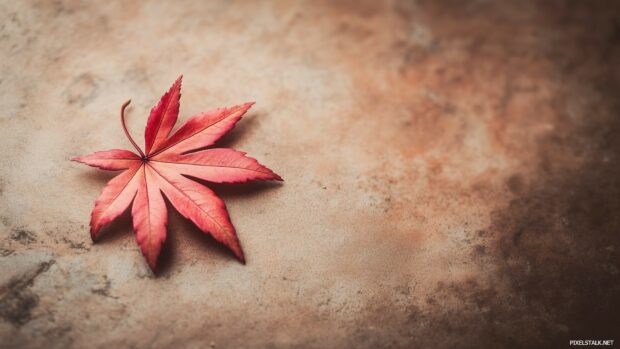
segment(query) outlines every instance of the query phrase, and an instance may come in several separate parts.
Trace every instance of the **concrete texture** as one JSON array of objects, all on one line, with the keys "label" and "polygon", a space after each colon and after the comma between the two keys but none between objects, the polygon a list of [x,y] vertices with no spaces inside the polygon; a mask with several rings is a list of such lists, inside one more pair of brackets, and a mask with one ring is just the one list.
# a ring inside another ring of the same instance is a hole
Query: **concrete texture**
[{"label": "concrete texture", "polygon": [[[242,2],[214,1],[139,2],[135,1],[0,1],[0,348],[213,348],[548,347],[566,346],[569,339],[618,339],[620,324],[620,116],[620,9],[616,1],[383,1]],[[138,250],[127,215],[111,226],[99,244],[91,244],[87,227],[94,200],[111,175],[70,162],[69,157],[98,150],[130,147],[119,125],[118,110],[124,99],[134,99],[128,115],[130,130],[140,140],[149,109],[180,73],[185,75],[180,120],[202,110],[253,100],[258,104],[222,144],[246,151],[283,176],[286,183],[215,187],[227,204],[249,262],[245,266],[172,210],[161,272],[153,277]]]}]

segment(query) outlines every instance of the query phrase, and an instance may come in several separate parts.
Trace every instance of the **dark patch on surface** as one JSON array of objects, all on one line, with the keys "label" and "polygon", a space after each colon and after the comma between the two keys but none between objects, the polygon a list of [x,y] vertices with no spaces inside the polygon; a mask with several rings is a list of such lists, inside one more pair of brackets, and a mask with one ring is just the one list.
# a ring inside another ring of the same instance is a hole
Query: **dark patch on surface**
[{"label": "dark patch on surface", "polygon": [[111,286],[111,282],[108,278],[108,277],[104,275],[103,278],[103,285],[99,287],[93,288],[91,290],[92,293],[95,294],[105,297],[117,299],[119,297],[115,297],[110,294]]},{"label": "dark patch on surface", "polygon": [[49,343],[56,345],[61,348],[73,348],[72,344],[74,340],[69,336],[73,329],[73,325],[61,325],[63,326],[54,327],[49,329],[44,332],[44,338],[46,338]]},{"label": "dark patch on surface", "polygon": [[85,73],[76,77],[73,81],[67,88],[65,92],[67,103],[72,104],[79,104],[79,106],[84,107],[97,97],[98,93],[98,85],[95,76],[89,73]]},{"label": "dark patch on surface", "polygon": [[13,251],[15,250],[6,249],[4,248],[0,248],[0,256],[5,257],[10,255],[15,252]]},{"label": "dark patch on surface", "polygon": [[30,244],[36,242],[36,237],[37,237],[35,233],[31,231],[23,229],[16,229],[11,233],[10,238],[15,241],[17,241],[23,244]]},{"label": "dark patch on surface", "polygon": [[510,191],[514,194],[520,194],[523,189],[524,185],[522,177],[518,175],[513,175],[508,179],[506,183]]},{"label": "dark patch on surface", "polygon": [[0,317],[18,328],[30,321],[32,317],[32,312],[39,302],[38,296],[30,290],[36,278],[41,274],[47,271],[54,262],[52,259],[51,261],[40,263],[36,268],[29,272],[13,279],[0,288]]},{"label": "dark patch on surface", "polygon": [[86,246],[84,242],[79,242],[79,243],[66,238],[62,238],[62,241],[67,244],[68,244],[70,248],[78,250],[90,250],[90,248]]}]

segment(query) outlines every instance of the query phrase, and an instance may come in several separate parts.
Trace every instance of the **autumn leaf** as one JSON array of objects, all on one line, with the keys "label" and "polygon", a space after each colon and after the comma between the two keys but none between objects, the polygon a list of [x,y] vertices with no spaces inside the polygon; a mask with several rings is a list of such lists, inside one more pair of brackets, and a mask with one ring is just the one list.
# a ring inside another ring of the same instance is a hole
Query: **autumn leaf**
[{"label": "autumn leaf", "polygon": [[150,112],[145,131],[145,151],[137,145],[126,128],[124,112],[130,101],[125,102],[121,109],[121,124],[126,135],[138,154],[128,150],[113,149],[71,159],[103,170],[123,171],[107,184],[96,201],[91,215],[90,228],[91,238],[95,241],[104,227],[118,217],[130,206],[137,242],[151,269],[155,272],[158,255],[166,238],[167,210],[163,194],[177,210],[204,232],[212,235],[215,239],[229,248],[241,262],[245,263],[244,255],[223,201],[208,188],[186,177],[190,176],[214,183],[235,183],[253,180],[282,180],[280,176],[242,152],[225,148],[205,148],[211,146],[234,126],[254,103],[251,102],[227,108],[221,108],[193,116],[170,136],[178,117],[181,91],[181,75]]}]

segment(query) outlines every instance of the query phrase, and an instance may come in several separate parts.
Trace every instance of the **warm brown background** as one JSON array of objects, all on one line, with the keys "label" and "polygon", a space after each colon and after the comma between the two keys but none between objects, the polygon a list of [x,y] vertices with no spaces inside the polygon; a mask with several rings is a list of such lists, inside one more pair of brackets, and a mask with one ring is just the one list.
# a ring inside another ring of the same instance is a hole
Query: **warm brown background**
[{"label": "warm brown background", "polygon": [[[385,1],[254,2],[204,1],[157,2],[1,1],[0,15],[0,347],[91,348],[237,348],[515,347],[566,346],[569,339],[620,339],[620,165],[620,3],[611,1]],[[128,216],[113,225],[99,244],[91,244],[87,225],[94,200],[111,175],[68,161],[69,157],[110,148],[129,146],[119,125],[118,110],[125,98],[134,99],[128,116],[131,131],[140,140],[149,109],[180,73],[185,75],[180,120],[199,111],[256,99],[257,105],[223,143],[248,152],[285,177],[284,185],[216,186],[227,203],[249,262],[244,266],[177,214],[172,212],[160,276],[151,275],[134,241]]]}]

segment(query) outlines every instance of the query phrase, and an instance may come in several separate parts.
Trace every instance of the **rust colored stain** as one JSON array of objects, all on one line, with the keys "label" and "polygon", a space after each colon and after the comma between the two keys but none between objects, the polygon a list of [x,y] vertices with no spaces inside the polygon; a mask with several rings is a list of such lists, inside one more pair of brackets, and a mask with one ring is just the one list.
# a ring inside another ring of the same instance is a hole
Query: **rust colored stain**
[{"label": "rust colored stain", "polygon": [[[113,347],[160,348],[174,347],[365,348],[394,347],[560,347],[572,339],[615,339],[620,323],[620,214],[620,117],[620,7],[616,2],[514,1],[368,1],[127,3],[114,1],[102,3],[28,1],[0,4],[0,225],[0,347],[105,348]],[[73,156],[100,149],[126,147],[116,114],[121,102],[131,97],[135,104],[128,117],[132,134],[139,134],[151,104],[180,72],[185,76],[181,116],[244,100],[256,100],[255,108],[222,143],[256,155],[287,180],[283,185],[213,186],[225,200],[247,256],[247,266],[239,265],[225,250],[178,215],[171,214],[160,276],[152,276],[138,252],[128,215],[111,226],[99,244],[90,243],[87,224],[94,199],[110,175],[84,169],[67,161]]]}]

